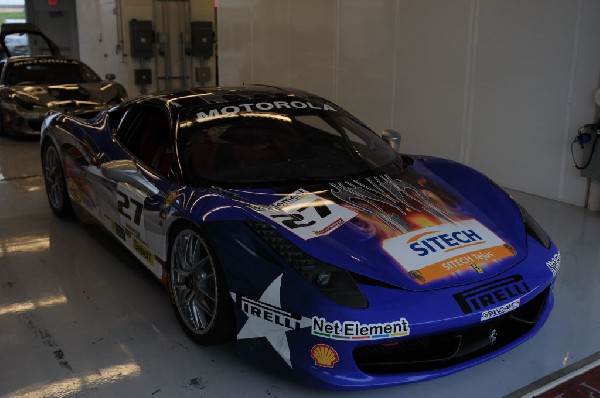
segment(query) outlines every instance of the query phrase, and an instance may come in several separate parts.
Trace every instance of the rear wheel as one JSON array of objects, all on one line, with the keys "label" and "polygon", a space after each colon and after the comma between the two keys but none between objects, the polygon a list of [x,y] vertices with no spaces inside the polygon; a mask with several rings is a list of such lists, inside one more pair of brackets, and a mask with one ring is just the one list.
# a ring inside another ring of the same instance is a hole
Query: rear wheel
[{"label": "rear wheel", "polygon": [[54,213],[58,216],[67,216],[72,214],[72,209],[70,199],[68,195],[65,176],[58,151],[52,142],[48,141],[43,147],[42,158],[42,162],[46,191],[49,203]]},{"label": "rear wheel", "polygon": [[233,307],[221,268],[207,240],[198,229],[190,225],[180,227],[174,232],[170,250],[170,265],[169,284],[172,300],[178,319],[188,336],[200,344],[209,345],[224,342],[232,339],[235,333],[235,325]]}]

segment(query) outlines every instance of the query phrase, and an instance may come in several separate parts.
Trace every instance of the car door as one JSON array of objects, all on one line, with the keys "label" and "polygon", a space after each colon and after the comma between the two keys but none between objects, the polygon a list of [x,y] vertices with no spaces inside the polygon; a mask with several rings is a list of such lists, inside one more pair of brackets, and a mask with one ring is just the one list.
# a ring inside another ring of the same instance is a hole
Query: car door
[{"label": "car door", "polygon": [[161,211],[165,206],[167,195],[178,187],[173,174],[173,166],[175,162],[171,132],[172,126],[167,109],[159,104],[135,104],[126,111],[113,133],[114,144],[122,150],[125,156],[115,156],[99,165],[99,174],[103,183],[96,185],[100,191],[97,196],[102,197],[104,213],[101,217],[103,222],[116,237],[158,277],[162,277],[162,263],[166,258],[165,228]]}]

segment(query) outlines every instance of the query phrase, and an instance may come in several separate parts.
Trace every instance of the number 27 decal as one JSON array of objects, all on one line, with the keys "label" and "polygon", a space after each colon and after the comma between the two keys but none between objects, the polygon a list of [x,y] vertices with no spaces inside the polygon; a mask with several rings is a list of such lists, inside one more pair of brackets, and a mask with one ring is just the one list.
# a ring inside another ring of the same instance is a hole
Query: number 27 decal
[{"label": "number 27 decal", "polygon": [[282,224],[290,229],[293,229],[311,226],[317,223],[317,220],[305,220],[305,217],[300,213],[312,208],[322,220],[331,214],[331,210],[327,206],[326,202],[320,198],[312,202],[307,203],[295,208],[296,213],[288,214],[276,214],[269,216],[272,218],[286,218],[281,220]]},{"label": "number 27 decal", "polygon": [[302,189],[299,189],[284,197],[267,207],[258,211],[292,232],[296,235],[305,240],[329,234],[349,220],[354,217],[357,213],[331,201],[323,198],[315,194]]},{"label": "number 27 decal", "polygon": [[[119,213],[129,220],[132,220],[132,214],[133,216],[133,221],[135,225],[139,225],[140,223],[143,206],[143,204],[132,198],[131,198],[125,193],[121,191],[117,190],[117,193],[119,197],[117,204]],[[133,205],[133,209],[131,205]]]}]

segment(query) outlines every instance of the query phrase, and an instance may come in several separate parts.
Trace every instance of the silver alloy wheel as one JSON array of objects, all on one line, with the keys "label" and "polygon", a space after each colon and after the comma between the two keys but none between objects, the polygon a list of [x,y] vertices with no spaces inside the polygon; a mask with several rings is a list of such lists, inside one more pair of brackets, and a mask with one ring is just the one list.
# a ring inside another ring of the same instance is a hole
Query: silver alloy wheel
[{"label": "silver alloy wheel", "polygon": [[204,240],[194,231],[190,229],[183,229],[176,237],[171,252],[171,268],[170,273],[173,298],[176,307],[182,319],[189,330],[196,334],[203,334],[211,330],[215,321],[217,306],[217,279],[213,259]]},{"label": "silver alloy wheel", "polygon": [[44,174],[46,182],[47,193],[51,206],[56,209],[60,209],[63,204],[65,193],[63,189],[65,183],[59,156],[56,148],[52,145],[47,145],[44,161]]}]

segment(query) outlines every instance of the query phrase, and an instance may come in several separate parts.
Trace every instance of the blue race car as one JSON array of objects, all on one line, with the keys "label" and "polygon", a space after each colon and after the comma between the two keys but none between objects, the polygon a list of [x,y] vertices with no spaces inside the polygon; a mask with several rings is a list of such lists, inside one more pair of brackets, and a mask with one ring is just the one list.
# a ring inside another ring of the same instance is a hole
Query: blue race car
[{"label": "blue race car", "polygon": [[101,224],[169,288],[176,316],[187,334],[201,345],[235,340],[240,353],[268,367],[307,383],[335,389],[348,389],[395,385],[435,378],[470,367],[503,353],[536,334],[554,306],[552,292],[561,257],[545,231],[509,195],[482,174],[457,162],[431,157],[403,155],[395,150],[397,134],[387,130],[381,138],[349,113],[329,101],[307,92],[261,86],[237,88],[201,88],[150,95],[125,102],[88,119],[57,113],[45,118],[41,139],[43,169],[50,206],[59,217],[74,211]]}]

